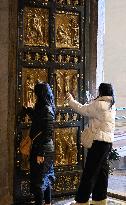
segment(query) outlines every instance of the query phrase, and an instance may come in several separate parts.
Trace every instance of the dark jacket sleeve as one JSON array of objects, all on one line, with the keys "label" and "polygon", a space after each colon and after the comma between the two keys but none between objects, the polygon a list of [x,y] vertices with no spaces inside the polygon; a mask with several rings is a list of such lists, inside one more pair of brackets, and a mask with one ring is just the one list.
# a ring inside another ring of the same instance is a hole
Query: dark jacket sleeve
[{"label": "dark jacket sleeve", "polygon": [[50,153],[54,151],[53,136],[54,127],[53,129],[54,124],[54,120],[51,114],[47,110],[46,112],[42,118],[41,118],[39,122],[40,124],[40,131],[42,132],[39,137],[35,140],[36,151],[36,155],[41,156],[43,156]]}]

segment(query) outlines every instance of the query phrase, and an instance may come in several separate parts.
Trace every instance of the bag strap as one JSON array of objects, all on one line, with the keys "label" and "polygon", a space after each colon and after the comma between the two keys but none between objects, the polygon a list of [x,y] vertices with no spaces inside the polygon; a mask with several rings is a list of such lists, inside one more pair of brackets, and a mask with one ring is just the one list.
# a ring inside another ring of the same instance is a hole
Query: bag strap
[{"label": "bag strap", "polygon": [[42,135],[42,131],[40,131],[32,140],[32,143],[41,133]]}]

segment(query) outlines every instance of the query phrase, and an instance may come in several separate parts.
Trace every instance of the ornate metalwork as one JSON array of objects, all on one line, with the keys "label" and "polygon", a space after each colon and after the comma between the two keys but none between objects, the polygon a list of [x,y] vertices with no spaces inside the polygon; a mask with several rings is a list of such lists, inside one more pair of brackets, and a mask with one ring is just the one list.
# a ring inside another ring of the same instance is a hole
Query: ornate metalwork
[{"label": "ornate metalwork", "polygon": [[23,196],[27,196],[30,195],[30,182],[28,181],[23,180],[25,181],[21,181],[21,191]]},{"label": "ornate metalwork", "polygon": [[62,11],[63,12],[57,12],[56,17],[56,47],[59,48],[79,48],[79,14],[77,14],[70,12],[66,13]]},{"label": "ornate metalwork", "polygon": [[48,46],[49,44],[49,39],[48,35],[49,31],[48,32],[49,19],[49,15],[48,10],[41,8],[37,8],[25,7],[24,12],[24,43],[25,45],[36,46]]},{"label": "ornate metalwork", "polygon": [[56,166],[63,165],[68,165],[77,164],[77,144],[76,140],[77,132],[77,128],[73,127],[69,128],[57,128],[55,131],[55,143],[56,157],[55,164]]},{"label": "ornate metalwork", "polygon": [[55,86],[56,84],[55,88],[56,98],[56,105],[59,106],[68,106],[65,103],[66,93],[68,92],[72,93],[75,98],[79,97],[78,96],[78,92],[77,87],[78,89],[77,82],[77,76],[78,78],[77,70],[71,69],[68,70],[60,69],[56,71],[55,80],[56,81]]},{"label": "ornate metalwork", "polygon": [[[83,73],[84,75],[83,65],[84,67],[83,59],[85,59],[84,52],[84,18],[85,17],[84,0],[44,0],[24,1],[22,4],[19,0],[18,23],[18,29],[17,66],[17,114],[21,109],[22,105],[27,107],[28,106],[34,107],[35,101],[36,101],[34,93],[34,86],[37,80],[45,81],[49,83],[54,93],[56,108],[56,120],[54,133],[55,149],[56,153],[55,158],[55,168],[56,180],[53,189],[54,196],[56,194],[75,192],[79,181],[81,168],[80,168],[79,163],[82,159],[81,146],[78,140],[82,121],[79,115],[72,110],[65,101],[66,93],[69,92],[78,100],[82,100],[83,82],[84,78]],[[26,156],[21,156],[19,146],[21,139],[29,134],[30,126],[31,122],[29,117],[27,116],[22,121],[20,116],[18,116],[16,134],[16,146],[15,150],[16,156],[16,164],[15,162],[16,172],[15,176],[16,184],[20,184],[15,195],[18,204],[19,201],[18,195],[22,199],[31,199],[29,185],[29,160]],[[79,95],[81,99],[77,99]]]},{"label": "ornate metalwork", "polygon": [[69,174],[67,173],[66,175],[62,175],[58,176],[54,185],[53,189],[54,189],[56,193],[62,193],[75,192],[79,183],[80,179],[80,174],[81,173],[77,172],[75,174],[73,170],[73,174]]},{"label": "ornate metalwork", "polygon": [[27,61],[29,65],[30,64],[32,63],[32,64],[37,61],[38,62],[43,63],[47,63],[48,61],[48,55],[45,51],[44,53],[36,52],[32,53],[34,52],[27,51],[29,52],[25,52],[23,58],[23,59],[26,63]]},{"label": "ornate metalwork", "polygon": [[59,4],[64,5],[64,4],[68,5],[77,6],[82,4],[83,3],[82,0],[57,0],[56,2]]},{"label": "ornate metalwork", "polygon": [[31,61],[32,59],[32,54],[28,52],[27,52],[25,56],[25,59],[23,60],[27,61]]},{"label": "ornate metalwork", "polygon": [[43,69],[35,69],[23,68],[22,73],[22,78],[23,94],[23,105],[27,107],[33,107],[35,103],[34,87],[36,82],[39,80],[46,82],[48,81],[48,74],[47,70]]},{"label": "ornate metalwork", "polygon": [[62,113],[62,115],[59,111],[56,115],[56,121],[59,122],[64,122],[62,121],[67,122],[74,121],[78,121],[77,116],[78,118],[78,114],[76,113]]},{"label": "ornate metalwork", "polygon": [[68,54],[66,55],[65,55],[61,54],[63,55],[59,54],[57,55],[53,56],[55,55],[52,56],[53,61],[54,61],[58,63],[75,63],[75,64],[80,62],[79,57],[80,56],[75,55],[77,54],[73,55],[69,55]]}]

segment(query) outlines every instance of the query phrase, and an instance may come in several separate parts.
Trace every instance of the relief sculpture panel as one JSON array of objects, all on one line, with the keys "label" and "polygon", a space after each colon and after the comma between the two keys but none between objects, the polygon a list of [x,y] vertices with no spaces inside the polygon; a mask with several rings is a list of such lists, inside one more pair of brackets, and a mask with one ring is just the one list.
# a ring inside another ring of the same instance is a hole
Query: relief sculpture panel
[{"label": "relief sculpture panel", "polygon": [[57,128],[55,131],[55,143],[56,157],[55,164],[56,166],[61,165],[68,165],[77,164],[77,145],[76,140],[77,132],[77,128],[73,128],[73,127],[71,128]]},{"label": "relief sculpture panel", "polygon": [[73,192],[73,191],[75,192],[79,183],[80,179],[80,173],[78,172],[77,171],[75,175],[75,173],[73,174],[68,174],[67,172],[67,175],[62,175],[58,176],[56,182],[54,184],[54,189],[56,193],[65,193],[69,194],[67,193],[71,191]]},{"label": "relief sculpture panel", "polygon": [[46,82],[48,81],[48,73],[46,69],[31,69],[23,68],[22,74],[22,78],[23,92],[23,106],[29,107],[33,107],[35,103],[34,87],[36,83],[38,80]]},{"label": "relief sculpture panel", "polygon": [[24,43],[25,45],[38,46],[48,46],[49,44],[48,27],[49,27],[48,23],[49,21],[49,17],[48,10],[41,8],[33,8],[25,7],[24,14]]},{"label": "relief sculpture panel", "polygon": [[61,12],[57,12],[56,17],[56,47],[59,48],[79,48],[79,15],[74,13],[75,14],[68,12],[69,13],[64,13],[63,11]]},{"label": "relief sculpture panel", "polygon": [[55,82],[56,80],[55,87],[55,91],[56,95],[55,93],[56,99],[56,105],[60,107],[63,106],[67,106],[67,104],[65,104],[65,100],[67,92],[70,92],[77,100],[78,96],[78,84],[77,79],[78,77],[77,70],[71,69],[67,70],[63,69],[60,69],[56,71],[55,76]]}]

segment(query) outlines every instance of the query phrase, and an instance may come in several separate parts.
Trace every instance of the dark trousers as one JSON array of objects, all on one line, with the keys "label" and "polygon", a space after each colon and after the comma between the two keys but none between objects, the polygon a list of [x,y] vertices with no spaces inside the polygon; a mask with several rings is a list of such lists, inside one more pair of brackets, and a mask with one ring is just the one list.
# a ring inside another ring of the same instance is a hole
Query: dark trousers
[{"label": "dark trousers", "polygon": [[38,186],[39,187],[34,187],[34,193],[35,201],[35,205],[42,205],[43,204],[43,200],[45,200],[45,204],[50,204],[51,202],[51,190],[50,186],[47,187],[45,191],[42,192],[41,188]]},{"label": "dark trousers", "polygon": [[78,190],[76,196],[75,200],[80,203],[84,203],[88,201],[90,197],[90,196],[92,192],[92,200],[98,201],[106,199],[107,197],[108,178],[109,168],[108,159],[110,151],[111,151],[112,145],[113,144],[101,141],[94,141],[93,145],[92,146],[88,151],[85,165]]},{"label": "dark trousers", "polygon": [[53,183],[54,175],[53,163],[52,156],[51,157],[45,156],[45,159],[43,163],[39,165],[37,162],[35,153],[33,151],[30,158],[30,185],[31,193],[35,194],[34,195],[35,201],[35,205],[42,205],[44,200],[45,200],[46,205],[47,204],[51,203],[51,184]]}]

